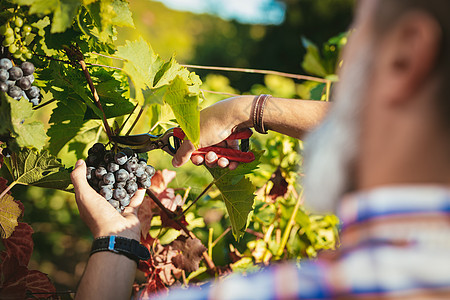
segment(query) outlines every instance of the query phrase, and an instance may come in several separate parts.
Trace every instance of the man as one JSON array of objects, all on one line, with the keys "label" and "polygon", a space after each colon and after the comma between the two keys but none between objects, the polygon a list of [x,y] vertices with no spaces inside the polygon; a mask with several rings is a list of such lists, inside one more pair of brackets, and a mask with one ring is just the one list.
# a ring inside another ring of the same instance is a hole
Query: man
[{"label": "man", "polygon": [[[341,245],[334,258],[304,263],[300,269],[292,265],[276,266],[246,277],[233,276],[221,282],[207,285],[201,289],[175,290],[168,294],[170,299],[434,299],[450,299],[450,226],[448,215],[450,207],[450,101],[446,95],[446,82],[450,80],[450,0],[360,0],[353,31],[343,57],[344,65],[334,104],[321,126],[307,140],[305,193],[308,203],[326,211],[336,210],[342,222]],[[81,215],[95,236],[115,234],[138,239],[139,225],[135,214],[142,199],[142,192],[136,196],[122,217],[90,189],[85,180],[85,165],[80,161],[72,175]],[[100,252],[91,256],[77,294],[77,298],[110,299],[129,296],[136,263],[126,257],[109,252]],[[324,103],[269,98],[266,102],[262,127],[300,138],[320,120],[327,107]],[[240,97],[221,102],[201,112],[201,147],[216,144],[233,130],[251,126],[255,118],[243,113],[255,97]],[[210,153],[203,157],[192,157],[193,162],[235,168],[233,164]],[[176,167],[190,160],[193,147],[186,141],[172,162]]]}]

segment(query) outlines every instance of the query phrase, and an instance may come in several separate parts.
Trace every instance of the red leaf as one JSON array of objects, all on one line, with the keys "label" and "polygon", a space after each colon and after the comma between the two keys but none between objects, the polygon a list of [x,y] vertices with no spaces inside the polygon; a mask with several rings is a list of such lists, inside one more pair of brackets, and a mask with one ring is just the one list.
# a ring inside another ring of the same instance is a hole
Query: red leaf
[{"label": "red leaf", "polygon": [[156,205],[150,197],[146,196],[145,196],[143,201],[140,207],[139,208],[138,214],[138,218],[141,224],[141,233],[142,237],[146,238],[148,234],[151,227],[151,221],[153,217],[155,214],[153,210],[156,208]]},{"label": "red leaf", "polygon": [[28,273],[27,267],[19,265],[17,258],[8,256],[4,251],[1,255],[2,262],[0,266],[0,299],[25,299],[26,285],[26,280],[25,278]]},{"label": "red leaf", "polygon": [[161,295],[164,293],[161,292],[165,291],[166,293],[163,294],[168,294],[167,293],[168,289],[164,284],[158,274],[160,271],[159,269],[155,269],[154,273],[149,276],[149,280],[145,289],[140,294],[138,299],[148,299],[156,295],[154,294],[159,293]]},{"label": "red leaf", "polygon": [[[4,191],[7,187],[8,185],[8,181],[4,178],[0,177],[0,192]],[[10,193],[10,191],[7,192]]]},{"label": "red leaf", "polygon": [[183,199],[180,194],[175,194],[175,190],[171,188],[167,188],[162,192],[158,195],[158,198],[163,205],[170,210],[173,211],[178,207],[176,206],[182,206],[184,203]]},{"label": "red leaf", "polygon": [[33,249],[33,242],[32,237],[33,229],[26,223],[19,222],[19,225],[15,229],[12,235],[8,238],[2,240],[3,243],[9,256],[17,258],[19,265],[23,266],[27,266],[29,262]]},{"label": "red leaf", "polygon": [[35,270],[28,271],[26,278],[26,288],[28,292],[35,293],[39,293],[35,296],[38,298],[47,298],[51,297],[55,295],[56,290],[54,286],[51,282],[47,275],[39,271]]},{"label": "red leaf", "polygon": [[156,172],[152,178],[151,181],[152,184],[150,188],[154,193],[158,195],[166,189],[168,184],[174,179],[176,175],[176,171],[172,171],[165,169],[161,171],[160,170],[156,171]]},{"label": "red leaf", "polygon": [[283,176],[280,169],[278,168],[272,175],[271,179],[269,179],[273,182],[273,186],[268,195],[270,196],[272,200],[274,200],[278,197],[280,196],[284,197],[286,194],[288,190],[288,183]]},{"label": "red leaf", "polygon": [[[169,217],[165,212],[161,210],[160,213],[161,221],[161,225],[164,227],[169,227],[173,228],[177,230],[182,230],[182,227],[176,222]],[[184,215],[178,219],[180,223],[186,226],[188,225]],[[180,215],[182,211],[181,206],[178,206],[175,212]]]}]

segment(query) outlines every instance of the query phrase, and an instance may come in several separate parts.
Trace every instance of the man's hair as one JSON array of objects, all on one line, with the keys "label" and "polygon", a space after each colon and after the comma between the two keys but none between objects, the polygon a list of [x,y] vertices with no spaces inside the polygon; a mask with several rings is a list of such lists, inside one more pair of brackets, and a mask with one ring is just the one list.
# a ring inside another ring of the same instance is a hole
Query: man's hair
[{"label": "man's hair", "polygon": [[436,21],[440,24],[443,35],[442,36],[441,47],[438,59],[434,71],[442,80],[437,95],[437,108],[441,115],[442,120],[449,130],[450,128],[450,95],[447,87],[450,86],[450,0],[379,0],[377,6],[374,17],[374,24],[377,35],[381,36],[392,28],[402,15],[412,10],[424,11],[436,19]]}]

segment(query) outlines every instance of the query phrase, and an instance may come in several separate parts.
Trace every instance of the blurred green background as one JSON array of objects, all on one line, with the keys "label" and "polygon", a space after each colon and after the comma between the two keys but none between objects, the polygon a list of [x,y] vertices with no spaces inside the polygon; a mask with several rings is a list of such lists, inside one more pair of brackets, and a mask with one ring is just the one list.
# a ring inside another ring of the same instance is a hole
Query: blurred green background
[{"label": "blurred green background", "polygon": [[[300,67],[306,51],[302,43],[302,36],[321,46],[328,39],[345,31],[350,24],[353,13],[354,0],[281,0],[284,15],[279,24],[256,24],[242,23],[242,18],[227,20],[221,18],[214,14],[199,14],[170,9],[160,2],[145,0],[133,0],[129,2],[133,12],[136,29],[120,29],[117,43],[121,44],[126,40],[133,40],[141,35],[150,42],[154,50],[167,60],[174,52],[178,61],[185,64],[265,69],[302,74],[307,73]],[[48,274],[55,284],[58,291],[66,291],[75,290],[87,260],[92,238],[87,228],[80,219],[73,195],[68,193],[32,187],[16,186],[13,190],[14,198],[22,200],[25,206],[24,222],[29,222],[35,231],[33,238],[35,245],[30,269],[38,269]],[[302,98],[302,89],[299,82],[278,77],[241,73],[195,71],[202,77],[205,90],[239,94],[266,91],[278,96]],[[188,186],[193,187],[188,200],[194,198],[212,180],[205,170],[189,166],[177,170],[178,175],[171,185],[178,188]],[[204,217],[208,227],[213,227],[218,234],[230,225],[228,219],[222,218],[224,211],[224,204],[217,201],[206,202],[210,199],[206,198],[198,203],[204,207],[196,211],[197,216]],[[149,163],[160,169],[164,168],[173,169],[170,163],[171,158],[165,154],[152,154],[149,158]],[[208,229],[202,222],[198,223],[194,232],[205,242],[208,236]],[[229,234],[225,242],[245,249],[248,237],[236,243]],[[202,105],[208,105],[225,97],[220,95],[206,94],[207,101]],[[39,111],[42,120],[47,123],[51,107]],[[218,261],[226,262],[225,253],[213,253]],[[276,170],[274,165],[273,169],[261,170],[269,175]],[[217,252],[223,251],[223,247],[216,247]],[[220,6],[215,8],[215,13],[220,12]],[[140,128],[145,129],[145,124],[140,124]],[[226,1],[220,1],[221,5],[225,5]],[[262,140],[261,145],[267,142]]]}]

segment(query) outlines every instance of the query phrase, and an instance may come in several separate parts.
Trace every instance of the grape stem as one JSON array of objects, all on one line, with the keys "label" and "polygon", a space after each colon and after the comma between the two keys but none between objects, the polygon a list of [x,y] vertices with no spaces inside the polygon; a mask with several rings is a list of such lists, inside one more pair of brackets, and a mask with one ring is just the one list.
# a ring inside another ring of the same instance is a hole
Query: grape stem
[{"label": "grape stem", "polygon": [[[173,220],[176,224],[180,226],[187,235],[194,239],[197,238],[194,233],[191,232],[181,221],[177,219],[175,214],[164,206],[153,192],[149,189],[147,189],[147,193],[157,206]],[[202,253],[202,255],[205,260],[207,266],[210,271],[215,272],[216,270],[215,264],[209,256],[207,250]]]}]

